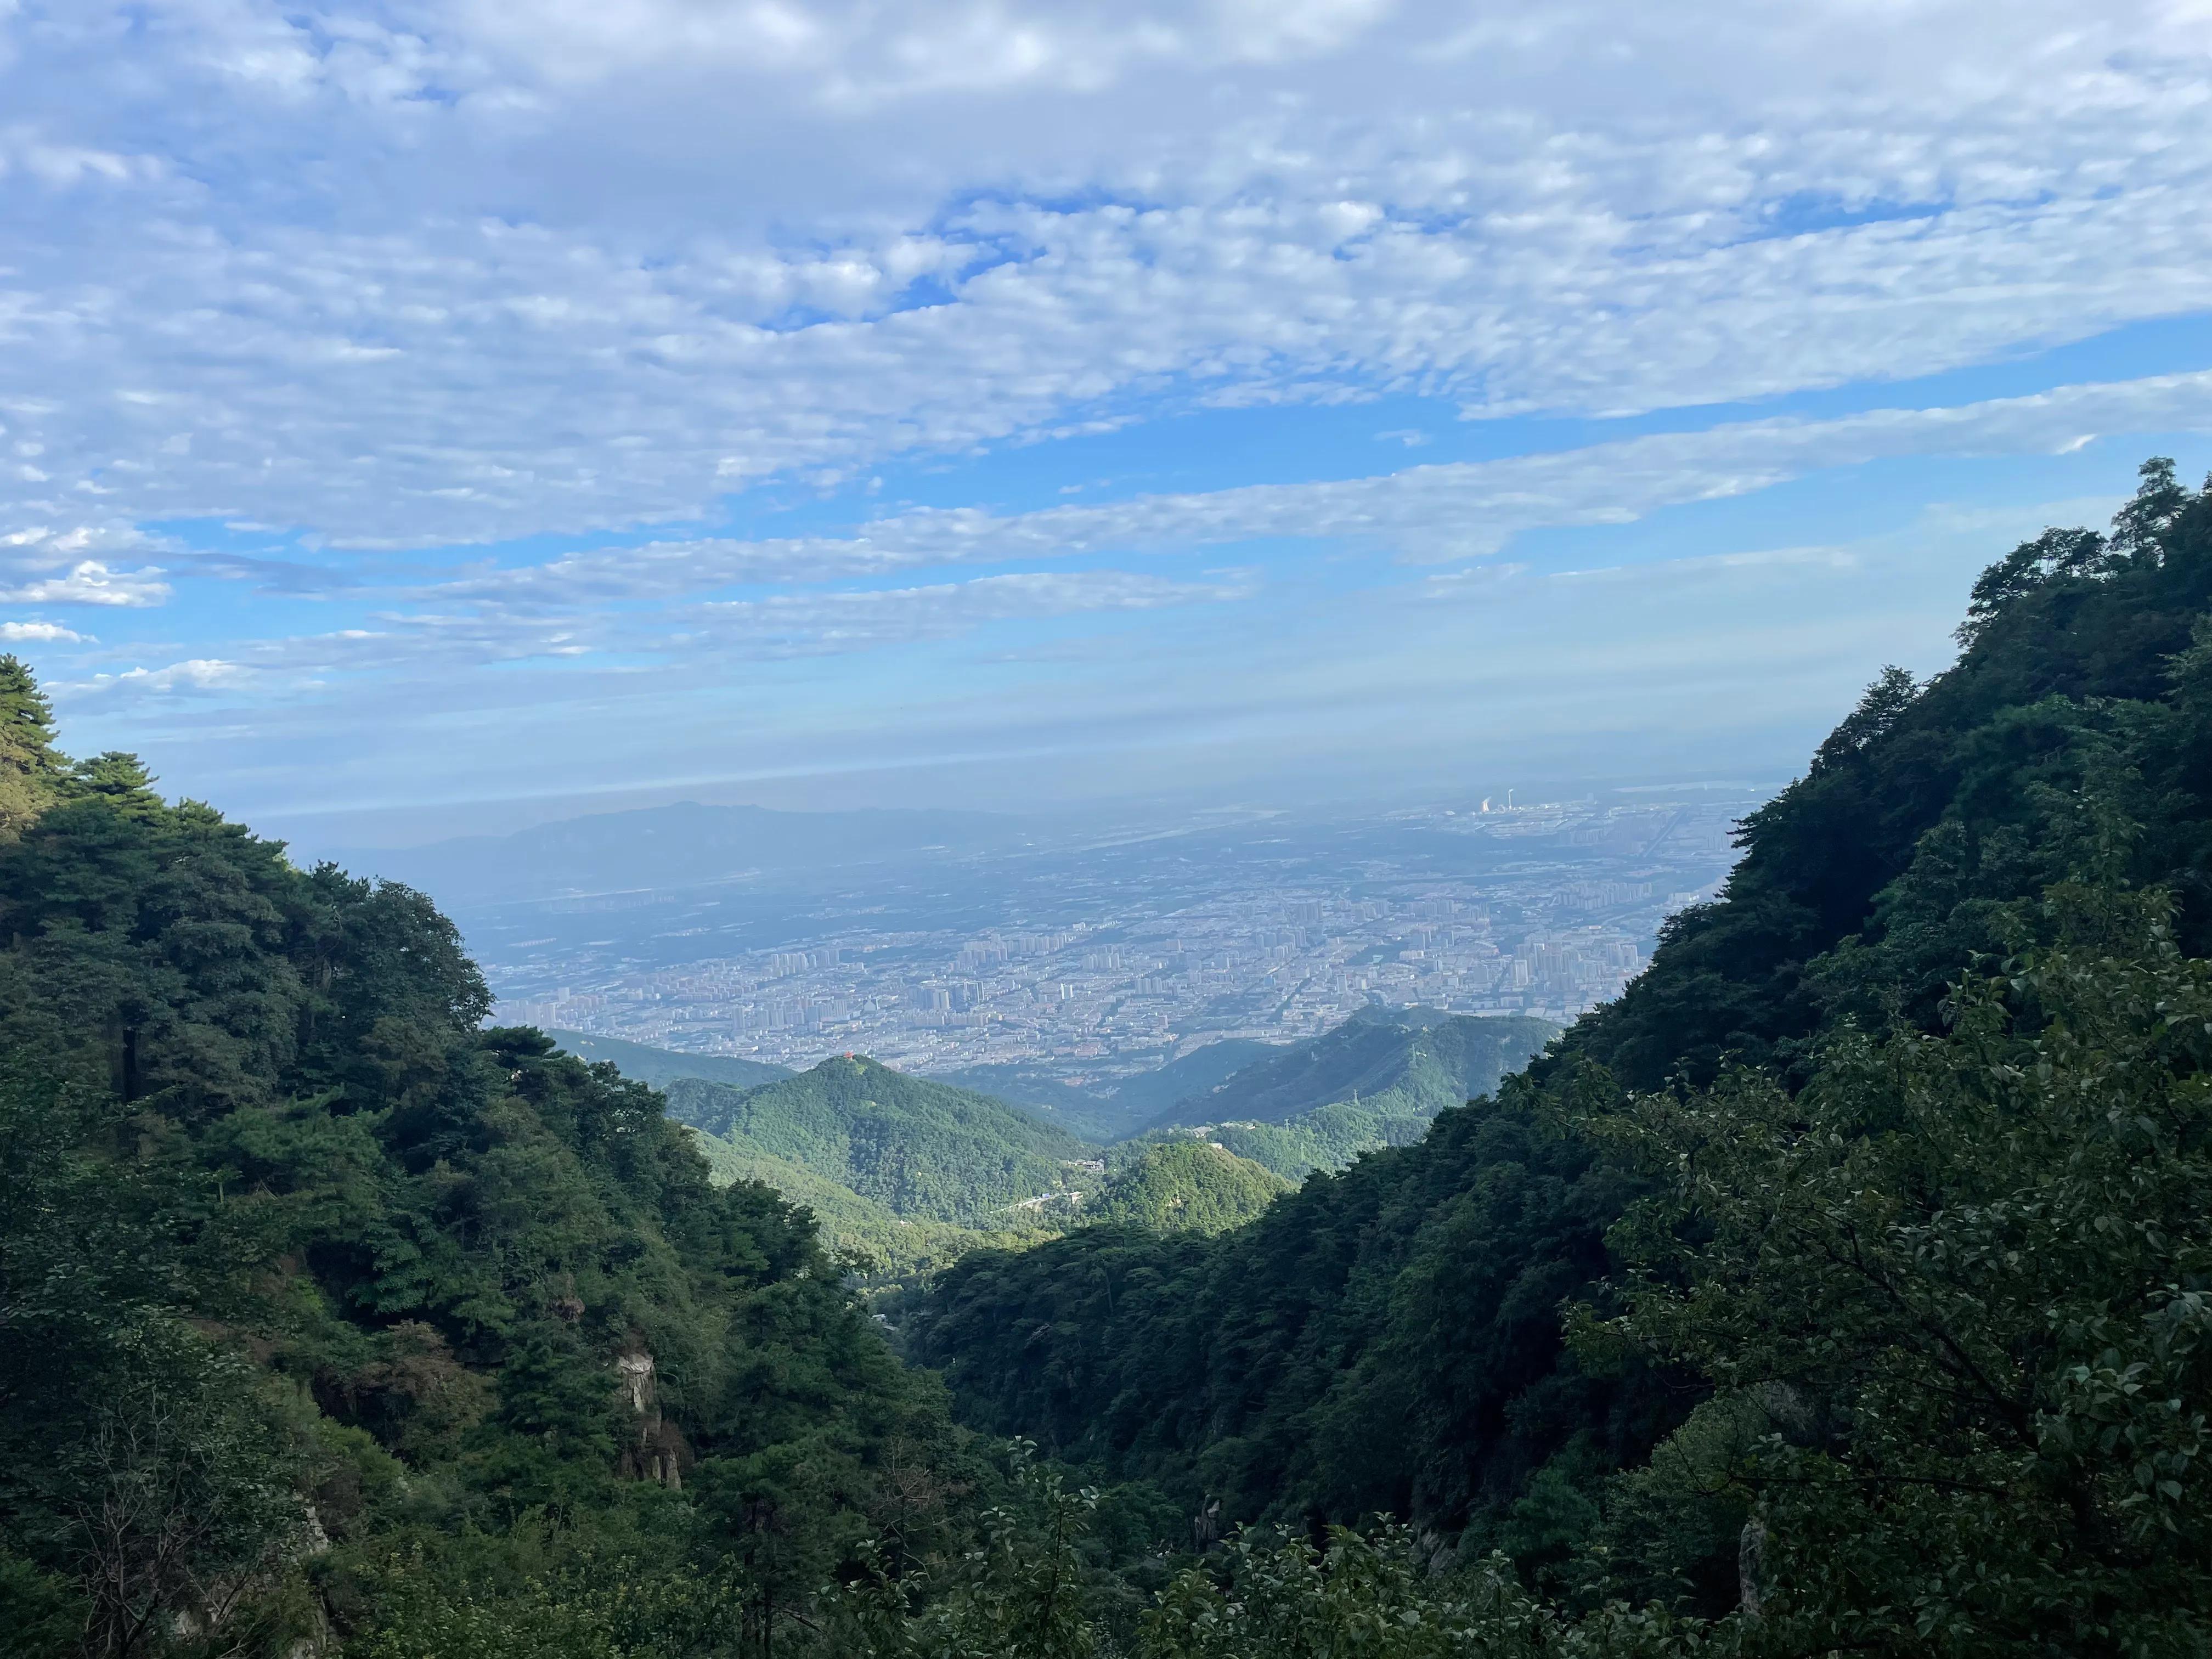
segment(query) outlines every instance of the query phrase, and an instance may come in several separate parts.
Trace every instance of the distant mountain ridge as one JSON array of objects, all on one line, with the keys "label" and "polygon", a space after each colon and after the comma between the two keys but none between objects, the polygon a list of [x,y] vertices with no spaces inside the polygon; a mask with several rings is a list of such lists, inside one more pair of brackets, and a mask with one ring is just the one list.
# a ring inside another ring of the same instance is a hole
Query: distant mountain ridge
[{"label": "distant mountain ridge", "polygon": [[1012,848],[1029,839],[1023,820],[998,815],[946,811],[877,809],[815,813],[686,802],[664,806],[592,815],[537,825],[507,836],[461,837],[412,848],[349,850],[335,855],[347,867],[404,883],[449,902],[481,902],[700,884],[763,870],[793,872],[902,860],[923,860]]},{"label": "distant mountain ridge", "polygon": [[1284,1123],[1337,1103],[1356,1104],[1381,1117],[1431,1117],[1437,1111],[1492,1092],[1501,1080],[1532,1060],[1560,1030],[1548,1021],[1525,1017],[1475,1017],[1418,1009],[1362,1011],[1328,1033],[1243,1067],[1210,1090],[1179,1100],[1146,1127],[1158,1129],[1232,1122]]},{"label": "distant mountain ridge", "polygon": [[[624,1075],[664,1091],[670,1115],[692,1127],[720,1179],[757,1178],[815,1211],[833,1238],[866,1246],[895,1264],[951,1258],[988,1233],[1101,1217],[1097,1206],[1011,1209],[1054,1191],[1090,1192],[1103,1142],[1131,1146],[1116,1161],[1116,1181],[1160,1147],[1204,1143],[1283,1183],[1343,1167],[1364,1151],[1418,1141],[1437,1112],[1490,1092],[1558,1034],[1545,1020],[1452,1015],[1435,1009],[1364,1010],[1322,1036],[1291,1046],[1226,1038],[1120,1083],[1115,1096],[1089,1094],[1032,1065],[982,1067],[928,1079],[846,1056],[801,1074],[738,1057],[693,1055],[572,1031],[549,1033],[581,1059],[613,1061]],[[1227,1213],[1214,1200],[1223,1171],[1200,1168],[1181,1153],[1158,1179],[1206,1186],[1206,1214]],[[1176,1103],[1146,1123],[1135,1109],[1176,1095]],[[1000,1081],[1032,1101],[965,1085]],[[1226,1202],[1260,1212],[1251,1189]],[[1129,1198],[1132,1216],[1151,1213],[1154,1200]],[[1061,1103],[1032,1103],[1054,1090]]]},{"label": "distant mountain ridge", "polygon": [[[805,1074],[738,1057],[692,1054],[568,1030],[546,1033],[579,1059],[614,1063],[625,1077],[662,1091],[669,1117],[685,1125],[719,1183],[759,1181],[814,1214],[826,1243],[839,1250],[858,1249],[892,1282],[948,1264],[972,1249],[1048,1235],[1074,1214],[1073,1206],[992,1211],[989,1203],[904,1200],[897,1190],[857,1191],[850,1152],[852,1127],[828,1091],[809,1084],[763,1103],[739,1104],[738,1097],[774,1082],[802,1081]],[[871,1091],[923,1109],[861,1128],[861,1139],[881,1129],[893,1162],[920,1169],[960,1168],[976,1144],[1011,1134],[1022,1151],[1009,1204],[1051,1188],[1074,1190],[1095,1179],[1094,1170],[1067,1170],[1066,1154],[1084,1164],[1096,1163],[1096,1149],[994,1101],[952,1088],[932,1094],[934,1085],[877,1067],[901,1081]],[[959,1130],[945,1135],[931,1119],[949,1105],[953,1118],[984,1132],[963,1146]],[[982,1166],[1004,1168],[1003,1146],[995,1166],[987,1146]],[[908,1081],[929,1085],[914,1092],[902,1087]]]},{"label": "distant mountain ridge", "polygon": [[1241,1069],[1213,1088],[1181,1100],[1133,1138],[1154,1142],[1197,1135],[1294,1183],[1316,1170],[1339,1170],[1365,1152],[1419,1141],[1437,1113],[1494,1091],[1504,1078],[1522,1068],[1559,1032],[1550,1022],[1519,1017],[1480,1018],[1415,1008],[1364,1010],[1323,1036],[1278,1052]]},{"label": "distant mountain ridge", "polygon": [[1142,1129],[1164,1109],[1190,1095],[1208,1091],[1255,1060],[1279,1052],[1283,1045],[1248,1038],[1224,1038],[1206,1043],[1158,1068],[1133,1074],[1095,1090],[1069,1083],[1053,1074],[1055,1068],[1032,1063],[1011,1063],[973,1067],[941,1074],[939,1080],[989,1095],[1028,1109],[1089,1139],[1109,1143]]},{"label": "distant mountain ridge", "polygon": [[863,1057],[838,1056],[800,1073],[746,1090],[690,1077],[674,1079],[665,1088],[669,1115],[720,1140],[741,1156],[788,1163],[857,1194],[897,1218],[978,1228],[1005,1226],[1013,1206],[1051,1194],[1094,1188],[1103,1178],[1098,1148],[992,1097],[902,1073]]}]

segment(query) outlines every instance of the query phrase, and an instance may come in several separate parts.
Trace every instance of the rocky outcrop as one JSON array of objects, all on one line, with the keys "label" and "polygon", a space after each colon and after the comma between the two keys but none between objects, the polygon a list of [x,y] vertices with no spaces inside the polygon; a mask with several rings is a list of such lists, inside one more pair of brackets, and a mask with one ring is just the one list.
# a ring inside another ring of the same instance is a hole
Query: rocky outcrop
[{"label": "rocky outcrop", "polygon": [[1209,1495],[1205,1496],[1200,1510],[1191,1522],[1194,1553],[1203,1555],[1219,1542],[1222,1534],[1222,1501]]},{"label": "rocky outcrop", "polygon": [[615,1365],[623,1398],[636,1421],[634,1431],[623,1444],[617,1464],[617,1474],[622,1479],[650,1480],[674,1491],[682,1490],[682,1470],[692,1462],[690,1450],[675,1425],[665,1419],[657,1402],[654,1360],[649,1352],[636,1348],[617,1356]]},{"label": "rocky outcrop", "polygon": [[1763,1615],[1765,1595],[1765,1563],[1767,1530],[1763,1520],[1755,1514],[1747,1522],[1740,1533],[1738,1552],[1739,1599],[1741,1613],[1747,1622],[1756,1623]]}]

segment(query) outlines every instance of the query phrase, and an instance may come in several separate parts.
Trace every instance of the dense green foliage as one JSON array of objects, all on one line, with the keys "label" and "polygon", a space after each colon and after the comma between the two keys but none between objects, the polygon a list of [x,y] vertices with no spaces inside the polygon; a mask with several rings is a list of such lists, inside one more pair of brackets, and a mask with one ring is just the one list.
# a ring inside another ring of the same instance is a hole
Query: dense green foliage
[{"label": "dense green foliage", "polygon": [[52,754],[36,690],[11,662],[0,666],[0,763],[18,810],[0,842],[0,1125],[10,1164],[0,1200],[0,1639],[9,1652],[266,1651],[350,1632],[389,1655],[434,1651],[386,1628],[404,1606],[379,1591],[387,1557],[420,1554],[412,1594],[452,1604],[623,1552],[628,1577],[734,1571],[745,1628],[764,1633],[865,1534],[902,1522],[962,1458],[929,1382],[904,1372],[841,1286],[805,1218],[758,1184],[720,1188],[653,1093],[564,1055],[536,1031],[477,1029],[489,1000],[451,927],[417,893],[289,866],[282,851],[197,804],[165,805],[127,756],[70,765]]},{"label": "dense green foliage", "polygon": [[691,1133],[715,1182],[756,1182],[769,1187],[812,1218],[825,1249],[848,1269],[872,1310],[895,1316],[906,1300],[902,1293],[976,1249],[1017,1248],[1062,1232],[1076,1215],[1072,1204],[1054,1206],[1049,1213],[1013,1211],[1003,1224],[988,1230],[898,1216],[889,1208],[798,1164],[741,1149],[715,1136],[694,1129]]},{"label": "dense green foliage", "polygon": [[1364,1103],[1340,1101],[1294,1115],[1279,1122],[1237,1121],[1204,1125],[1193,1129],[1157,1129],[1147,1132],[1144,1142],[1158,1142],[1198,1133],[1240,1157],[1255,1162],[1286,1181],[1298,1182],[1312,1172],[1340,1170],[1363,1153],[1388,1146],[1413,1145],[1427,1133],[1433,1115],[1378,1110]]},{"label": "dense green foliage", "polygon": [[2048,944],[2060,927],[2044,896],[2069,882],[2171,893],[2181,948],[2204,956],[2212,932],[2212,498],[2181,489],[2157,463],[2110,536],[2052,532],[1995,568],[1977,590],[1958,665],[1923,687],[1892,671],[1820,748],[1806,775],[1744,823],[1742,859],[1720,899],[1671,921],[1649,971],[1490,1099],[1442,1114],[1420,1144],[1373,1153],[1337,1176],[1316,1176],[1252,1226],[1208,1242],[1095,1231],[1019,1255],[981,1254],[951,1273],[916,1322],[916,1351],[943,1367],[967,1419],[1190,1495],[1218,1494],[1230,1516],[1346,1520],[1382,1509],[1547,1572],[1594,1538],[1610,1470],[1638,1465],[1698,1396],[1647,1355],[1596,1370],[1562,1342],[1558,1309],[1576,1297],[1606,1306],[1622,1262],[1607,1237],[1647,1179],[1590,1131],[1639,1091],[1711,1083],[1729,1060],[1768,1067],[1794,1094],[1838,1030],[1935,1032],[1945,988],[1983,957]]},{"label": "dense green foliage", "polygon": [[1820,1030],[1842,1018],[1932,1028],[1943,988],[1975,952],[2004,949],[2023,902],[2074,874],[2166,887],[2176,897],[2180,941],[2192,955],[2212,951],[2212,500],[2178,486],[2170,463],[2154,462],[2111,534],[2051,530],[1991,568],[1976,587],[1958,665],[1917,688],[1902,671],[1889,670],[1817,751],[1807,773],[1741,826],[1742,856],[1719,901],[1678,914],[1662,933],[1663,957],[1620,1000],[1580,1021],[1558,1065],[1601,1064],[1623,1087],[1656,1089],[1680,1073],[1708,1080],[1727,1055],[1790,1070]]},{"label": "dense green foliage", "polygon": [[1901,1030],[1881,1042],[1849,1031],[1818,1046],[1808,1086],[1792,1093],[1770,1074],[1741,1070],[1697,1096],[1642,1095],[1594,1130],[1648,1173],[1655,1189],[1617,1235],[1635,1273],[1626,1310],[1610,1322],[1581,1315],[1576,1340],[1594,1362],[1635,1352],[1694,1370],[1715,1392],[1629,1486],[1615,1568],[1656,1589],[1683,1569],[1683,1542],[1748,1522],[1735,1589],[1760,1611],[1766,1639],[1786,1650],[2202,1652],[2212,1569],[2212,963],[2184,959],[2163,940],[2163,894],[2139,902],[2060,891],[2054,910],[2095,918],[2084,939],[2137,940],[2141,955],[2030,957],[1995,975],[1969,975],[1948,1001],[1943,1036]]},{"label": "dense green foliage", "polygon": [[901,1218],[981,1227],[1006,1224],[1023,1204],[1085,1189],[1097,1182],[1097,1148],[990,1097],[899,1073],[864,1057],[838,1055],[799,1075],[744,1091],[690,1078],[675,1080],[667,1091],[670,1114],[722,1141],[738,1153],[796,1165],[860,1195]]},{"label": "dense green foliage", "polygon": [[1650,1659],[1741,1652],[1741,1632],[1613,1605],[1577,1618],[1531,1596],[1501,1559],[1439,1577],[1435,1540],[1396,1525],[1364,1534],[1333,1528],[1322,1540],[1255,1529],[1231,1537],[1199,1560],[1185,1556],[1154,1592],[1133,1606],[1123,1594],[1129,1570],[1101,1571],[1100,1534],[1114,1528],[1115,1505],[1092,1490],[1073,1491],[1048,1467],[1017,1470],[1018,1499],[986,1512],[978,1544],[929,1572],[862,1576],[831,1603],[830,1651],[855,1659],[1081,1659],[1115,1655],[1146,1659],[1531,1659],[1542,1656]]},{"label": "dense green foliage", "polygon": [[790,1068],[734,1056],[681,1053],[611,1037],[547,1027],[547,1033],[563,1050],[591,1063],[612,1063],[624,1078],[658,1089],[679,1079],[696,1078],[746,1089],[793,1075]]},{"label": "dense green foliage", "polygon": [[1573,1308],[1574,1347],[1595,1370],[1661,1366],[1698,1384],[1706,1397],[1644,1464],[1587,1494],[1539,1480],[1493,1530],[1252,1528],[1175,1575],[1133,1630],[1085,1577],[1087,1497],[1036,1485],[1028,1516],[1006,1511],[933,1600],[872,1575],[853,1590],[844,1651],[922,1659],[1133,1650],[1148,1659],[1443,1659],[1443,1656],[1982,1656],[2100,1654],[2201,1656],[2212,1649],[2212,963],[2185,958],[2163,937],[2164,897],[2080,889],[2055,892],[2051,919],[2083,954],[2036,957],[1959,985],[1943,1035],[1837,1033],[1817,1045],[1796,1092],[1769,1072],[1729,1070],[1710,1090],[1640,1094],[1580,1126],[1647,1183],[1614,1232],[1628,1289],[1618,1309]]},{"label": "dense green foliage", "polygon": [[1164,1143],[1145,1146],[1121,1162],[1096,1201],[1085,1208],[1085,1218],[1103,1224],[1168,1232],[1219,1233],[1252,1220],[1289,1188],[1288,1183],[1262,1167],[1200,1139],[1180,1138]]}]

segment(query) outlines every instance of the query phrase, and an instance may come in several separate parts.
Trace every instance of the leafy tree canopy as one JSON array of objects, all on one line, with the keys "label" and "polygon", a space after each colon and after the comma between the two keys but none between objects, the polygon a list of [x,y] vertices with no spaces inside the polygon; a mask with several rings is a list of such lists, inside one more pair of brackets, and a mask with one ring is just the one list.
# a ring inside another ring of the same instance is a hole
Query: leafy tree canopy
[{"label": "leafy tree canopy", "polygon": [[1291,1187],[1262,1166],[1202,1140],[1180,1137],[1161,1144],[1145,1146],[1117,1168],[1095,1204],[1086,1206],[1085,1216],[1104,1224],[1143,1228],[1159,1232],[1219,1233],[1255,1218]]},{"label": "leafy tree canopy", "polygon": [[739,1572],[748,1631],[766,1641],[859,1540],[898,1516],[909,1531],[935,1524],[968,1466],[929,1379],[905,1373],[843,1287],[806,1217],[754,1182],[720,1187],[655,1092],[564,1054],[535,1030],[481,1029],[490,1000],[453,927],[417,892],[289,863],[283,850],[196,803],[167,804],[131,756],[70,763],[53,751],[37,689],[13,660],[0,665],[0,785],[15,789],[0,848],[0,1116],[11,1170],[0,1188],[0,1628],[9,1652],[269,1651],[380,1628],[383,1562],[411,1552],[457,1596],[507,1594],[520,1576],[628,1551],[638,1573]]}]

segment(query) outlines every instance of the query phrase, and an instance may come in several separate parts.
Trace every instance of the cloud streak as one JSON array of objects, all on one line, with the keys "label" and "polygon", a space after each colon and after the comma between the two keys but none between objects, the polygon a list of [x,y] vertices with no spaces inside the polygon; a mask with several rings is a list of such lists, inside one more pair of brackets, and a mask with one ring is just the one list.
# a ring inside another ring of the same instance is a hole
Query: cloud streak
[{"label": "cloud streak", "polygon": [[58,575],[37,578],[0,587],[0,603],[37,605],[75,605],[132,609],[159,605],[172,592],[158,568],[149,567],[133,571],[115,569],[98,560],[82,560]]},{"label": "cloud streak", "polygon": [[851,537],[667,542],[580,553],[532,566],[474,573],[408,592],[414,599],[520,610],[560,610],[606,602],[670,599],[732,585],[862,579],[916,568],[1188,550],[1273,539],[1336,541],[1362,544],[1407,562],[1442,562],[1491,556],[1534,529],[1630,523],[1667,507],[1747,495],[1814,472],[1905,457],[2017,456],[2061,453],[2102,433],[2212,429],[2212,371],[2082,386],[1958,406],[1881,410],[1825,421],[1784,419],[1733,423],[1492,461],[1423,465],[1369,477],[1134,498],[1121,503],[1058,507],[1006,517],[972,508],[916,511],[875,520]]},{"label": "cloud streak", "polygon": [[[700,602],[645,617],[575,612],[538,621],[432,608],[383,613],[374,626],[233,644],[235,659],[193,659],[153,669],[140,665],[61,683],[54,689],[64,701],[127,693],[220,692],[279,698],[313,688],[392,677],[524,664],[556,665],[578,659],[631,662],[649,659],[684,663],[692,672],[714,665],[850,654],[953,639],[990,627],[1234,603],[1253,596],[1258,580],[1251,571],[1226,571],[1197,582],[1111,570],[1019,573],[901,588],[781,594],[757,600]],[[85,637],[48,624],[8,624],[0,639],[81,641]]]}]

